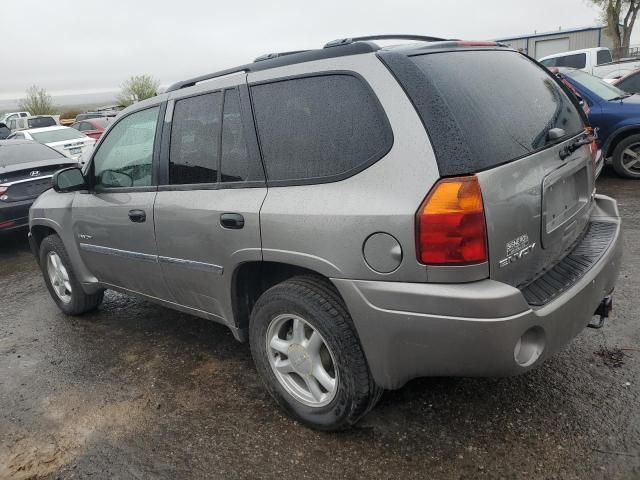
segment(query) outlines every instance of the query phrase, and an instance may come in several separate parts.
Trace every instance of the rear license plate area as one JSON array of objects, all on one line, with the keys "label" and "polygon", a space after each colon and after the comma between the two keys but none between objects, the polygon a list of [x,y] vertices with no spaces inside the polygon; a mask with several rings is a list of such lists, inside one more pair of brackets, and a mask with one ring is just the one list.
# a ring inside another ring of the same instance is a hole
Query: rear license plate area
[{"label": "rear license plate area", "polygon": [[545,247],[554,242],[566,243],[575,239],[586,221],[582,214],[590,199],[589,178],[588,166],[584,161],[580,161],[574,166],[567,166],[553,172],[546,177],[543,182],[542,211],[542,246]]},{"label": "rear license plate area", "polygon": [[77,155],[81,153],[82,152],[82,148],[80,147],[74,147],[69,150],[71,155]]}]

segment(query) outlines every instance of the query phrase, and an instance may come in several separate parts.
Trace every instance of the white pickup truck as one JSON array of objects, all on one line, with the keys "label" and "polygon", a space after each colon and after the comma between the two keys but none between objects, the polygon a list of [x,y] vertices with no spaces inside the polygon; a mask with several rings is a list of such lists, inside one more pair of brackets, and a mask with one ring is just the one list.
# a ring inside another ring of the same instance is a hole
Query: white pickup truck
[{"label": "white pickup truck", "polygon": [[560,53],[547,56],[538,60],[546,67],[567,67],[579,69],[608,81],[613,81],[634,71],[640,68],[640,58],[635,58],[625,59],[614,62],[609,49],[604,47],[597,47]]}]

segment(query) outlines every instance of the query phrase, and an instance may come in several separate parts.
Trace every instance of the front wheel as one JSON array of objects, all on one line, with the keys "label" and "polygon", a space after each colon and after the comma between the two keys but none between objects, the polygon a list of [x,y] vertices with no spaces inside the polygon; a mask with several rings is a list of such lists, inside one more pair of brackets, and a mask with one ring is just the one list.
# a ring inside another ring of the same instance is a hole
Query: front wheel
[{"label": "front wheel", "polygon": [[79,315],[95,309],[99,306],[103,299],[104,291],[100,290],[94,294],[86,294],[83,290],[75,275],[69,258],[63,243],[59,236],[54,234],[44,238],[40,246],[40,264],[43,271],[44,280],[52,298],[63,312],[70,315]]},{"label": "front wheel", "polygon": [[640,134],[635,134],[623,139],[616,147],[613,154],[612,164],[614,169],[618,175],[628,178],[636,179],[640,179]]},{"label": "front wheel", "polygon": [[341,299],[331,285],[316,277],[302,276],[288,280],[269,289],[260,297],[251,314],[250,337],[252,355],[258,371],[268,391],[282,408],[293,417],[310,427],[322,430],[341,430],[353,425],[373,407],[383,391],[374,383],[350,317]]}]

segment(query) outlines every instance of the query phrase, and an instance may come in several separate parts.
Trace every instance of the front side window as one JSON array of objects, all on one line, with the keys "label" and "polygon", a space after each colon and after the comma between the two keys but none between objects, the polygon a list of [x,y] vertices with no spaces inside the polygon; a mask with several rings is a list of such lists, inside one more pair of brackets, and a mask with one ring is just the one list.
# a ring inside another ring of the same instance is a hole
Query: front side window
[{"label": "front side window", "polygon": [[218,174],[221,119],[222,109],[222,92],[216,92],[192,97],[176,101],[173,114],[169,162],[169,179],[171,184],[193,184],[214,183],[218,181]]},{"label": "front side window", "polygon": [[158,119],[159,107],[153,107],[128,115],[116,124],[110,131],[95,154],[93,160],[95,183],[97,188],[139,187],[152,186],[152,161],[156,128]]},{"label": "front side window", "polygon": [[386,117],[371,90],[357,77],[344,74],[334,74],[291,79],[256,85],[251,87],[257,126],[268,180],[280,182],[323,182],[354,173],[376,161],[388,152],[393,142],[393,137]]}]

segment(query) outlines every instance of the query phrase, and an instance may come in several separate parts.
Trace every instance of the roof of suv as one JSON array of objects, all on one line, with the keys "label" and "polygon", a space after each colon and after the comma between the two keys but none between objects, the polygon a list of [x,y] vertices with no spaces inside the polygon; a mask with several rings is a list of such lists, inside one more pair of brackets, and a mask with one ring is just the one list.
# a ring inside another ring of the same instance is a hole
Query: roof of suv
[{"label": "roof of suv", "polygon": [[299,51],[272,53],[260,56],[251,63],[196,77],[175,83],[166,89],[165,93],[196,85],[200,82],[223,76],[241,72],[252,72],[317,60],[375,52],[382,49],[372,40],[406,40],[421,43],[412,43],[383,48],[388,49],[392,48],[399,53],[410,54],[416,54],[461,48],[472,48],[476,47],[510,49],[507,45],[492,41],[471,41],[453,40],[426,36],[398,34],[400,35],[379,35],[338,39],[327,43],[323,48]]}]

